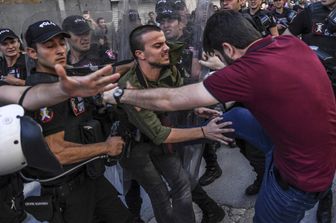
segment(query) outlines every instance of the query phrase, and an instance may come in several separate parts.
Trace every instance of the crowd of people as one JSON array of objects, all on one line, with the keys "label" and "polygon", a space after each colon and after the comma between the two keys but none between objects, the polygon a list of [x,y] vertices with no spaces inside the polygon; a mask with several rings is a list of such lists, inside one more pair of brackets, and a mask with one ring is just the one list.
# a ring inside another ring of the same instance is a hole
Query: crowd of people
[{"label": "crowd of people", "polygon": [[[142,223],[141,209],[142,203],[140,187],[148,194],[157,223],[196,223],[193,204],[197,204],[202,212],[202,223],[217,223],[224,219],[225,211],[202,187],[211,184],[223,174],[217,159],[216,151],[222,144],[232,147],[237,146],[256,172],[256,180],[244,190],[245,196],[257,195],[253,223],[299,223],[306,212],[319,203],[316,218],[318,223],[332,223],[332,187],[336,166],[336,106],[335,102],[336,48],[336,0],[328,0],[307,4],[302,0],[295,5],[285,0],[275,0],[264,6],[262,0],[220,0],[220,6],[199,1],[194,11],[189,10],[184,0],[157,0],[154,11],[149,11],[147,24],[142,24],[138,11],[132,8],[120,20],[117,35],[101,15],[94,20],[88,10],[79,15],[69,15],[59,24],[47,18],[32,22],[23,33],[23,39],[9,28],[0,28],[0,104],[0,119],[12,116],[17,122],[0,121],[0,130],[7,126],[16,129],[19,138],[14,141],[17,149],[7,157],[7,152],[14,146],[10,136],[1,149],[0,163],[12,163],[10,167],[0,164],[0,222],[29,222],[35,220],[59,223],[72,222],[117,222]],[[117,164],[124,191],[117,191],[104,175],[106,168]],[[23,197],[24,182],[38,181],[41,186],[40,196]],[[203,176],[198,176],[202,157],[207,165]],[[20,106],[11,107],[6,104],[19,104],[27,111],[24,117]],[[112,36],[119,43],[119,49],[113,49]],[[34,134],[28,134],[27,119],[34,130]],[[125,198],[125,203],[119,198],[121,192]]]}]

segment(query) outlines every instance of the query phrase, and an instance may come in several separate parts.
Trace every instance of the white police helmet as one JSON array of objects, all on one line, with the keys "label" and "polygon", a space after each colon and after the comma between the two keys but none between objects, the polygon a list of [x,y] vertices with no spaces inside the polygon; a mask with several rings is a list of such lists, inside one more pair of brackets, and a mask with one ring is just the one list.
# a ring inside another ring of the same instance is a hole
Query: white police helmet
[{"label": "white police helmet", "polygon": [[27,166],[53,173],[59,173],[62,169],[60,164],[55,157],[44,140],[41,127],[29,117],[24,116],[24,109],[18,105],[8,105],[6,106],[0,107],[0,135],[1,133],[0,142],[0,176],[13,173]]}]

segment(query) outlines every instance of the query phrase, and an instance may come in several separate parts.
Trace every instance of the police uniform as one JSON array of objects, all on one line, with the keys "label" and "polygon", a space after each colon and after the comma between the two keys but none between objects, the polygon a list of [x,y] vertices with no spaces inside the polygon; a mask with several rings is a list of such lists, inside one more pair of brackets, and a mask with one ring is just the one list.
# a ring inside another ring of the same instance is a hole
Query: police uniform
[{"label": "police uniform", "polygon": [[281,29],[278,29],[279,35],[281,35],[285,31],[288,26],[288,25],[291,21],[294,15],[293,13],[295,13],[294,11],[290,9],[285,7],[284,9],[283,7],[283,13],[278,13],[275,9],[272,11],[272,15],[275,17],[277,25],[278,24],[280,24],[284,26],[285,27],[281,27]]},{"label": "police uniform", "polygon": [[110,49],[104,47],[97,44],[91,44],[90,49],[90,50],[85,53],[78,62],[74,63],[71,63],[70,57],[71,59],[70,51],[68,54],[67,58],[67,63],[75,67],[85,67],[91,65],[100,65],[111,64],[117,61],[117,55]]},{"label": "police uniform", "polygon": [[0,76],[4,76],[11,75],[16,78],[23,80],[27,79],[26,78],[26,71],[25,56],[22,54],[20,54],[20,55],[16,62],[13,66],[9,67],[8,66],[6,61],[5,58],[0,58]]},{"label": "police uniform", "polygon": [[[270,35],[271,34],[269,30],[270,28],[275,27],[276,27],[276,21],[274,17],[269,11],[265,10],[259,9],[254,15],[250,14],[250,10],[248,9],[244,10],[243,9],[242,13],[246,13],[250,15],[253,19],[255,23],[255,28],[264,36]],[[261,20],[266,21],[268,21],[267,27],[263,26]],[[264,19],[261,19],[262,18]]]},{"label": "police uniform", "polygon": [[0,222],[15,223],[23,221],[26,217],[26,213],[24,212],[23,203],[24,198],[23,193],[23,183],[21,178],[18,173],[19,172],[3,176],[0,176]]},{"label": "police uniform", "polygon": [[[38,219],[41,220],[50,220],[53,222],[92,222],[97,219],[109,222],[115,221],[120,222],[131,222],[129,212],[119,199],[117,190],[107,181],[103,174],[104,170],[104,164],[99,169],[96,165],[92,168],[87,164],[58,179],[41,183],[41,196],[53,196],[55,202],[53,202],[53,214],[45,217],[50,219]],[[42,127],[44,136],[52,135],[58,132],[65,131],[65,137],[66,141],[84,144],[83,141],[88,140],[98,140],[89,133],[89,137],[84,133],[77,134],[81,130],[77,121],[78,116],[85,114],[85,110],[75,116],[68,100],[52,106],[43,108],[30,114]],[[27,79],[26,85],[35,85],[41,83],[53,83],[58,81],[58,76],[46,73],[33,72]],[[53,177],[40,171],[29,169],[24,174],[36,176],[43,179]],[[79,164],[63,165],[64,171],[68,170]]]},{"label": "police uniform", "polygon": [[336,32],[331,34],[327,28],[326,19],[331,11],[330,9],[324,6],[319,2],[317,2],[310,5],[295,17],[289,27],[289,31],[294,35],[298,35],[302,34],[302,39],[307,45],[314,46],[318,46],[319,48],[335,58],[336,56],[336,43],[335,45],[336,37]]},{"label": "police uniform", "polygon": [[[23,195],[23,183],[21,178],[17,172],[8,175],[0,176],[0,222],[15,223],[23,221],[26,217],[26,213],[24,212],[23,203],[24,196]],[[8,85],[9,84],[3,81],[0,81],[0,87],[4,85]]]}]

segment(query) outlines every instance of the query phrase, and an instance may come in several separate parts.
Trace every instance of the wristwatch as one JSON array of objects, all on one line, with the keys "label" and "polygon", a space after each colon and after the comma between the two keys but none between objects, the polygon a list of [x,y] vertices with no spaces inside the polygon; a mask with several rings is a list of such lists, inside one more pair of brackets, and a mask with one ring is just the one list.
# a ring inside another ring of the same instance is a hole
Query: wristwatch
[{"label": "wristwatch", "polygon": [[120,105],[120,100],[122,96],[124,93],[124,89],[122,88],[118,88],[114,91],[113,96],[114,98],[118,105],[119,103]]}]

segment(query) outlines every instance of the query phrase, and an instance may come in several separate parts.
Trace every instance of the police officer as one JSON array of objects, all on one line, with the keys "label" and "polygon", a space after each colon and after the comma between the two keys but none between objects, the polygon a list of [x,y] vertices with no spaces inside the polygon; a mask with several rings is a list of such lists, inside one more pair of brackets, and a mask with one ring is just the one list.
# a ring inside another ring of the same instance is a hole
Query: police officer
[{"label": "police officer", "polygon": [[[121,151],[124,143],[120,137],[109,137],[105,140],[99,133],[99,125],[95,122],[89,122],[92,120],[82,123],[78,123],[75,115],[70,115],[69,100],[56,105],[42,108],[32,113],[32,117],[42,126],[45,138],[49,146],[60,162],[63,166],[65,173],[56,177],[32,170],[26,171],[26,174],[37,176],[44,179],[40,181],[42,188],[41,192],[42,196],[52,196],[55,202],[53,203],[54,207],[52,215],[44,216],[42,220],[48,220],[54,222],[91,222],[95,219],[109,222],[113,221],[124,222],[132,222],[131,216],[126,208],[119,199],[117,191],[107,180],[103,175],[104,169],[104,161],[98,157],[107,154],[113,156],[118,155]],[[62,30],[53,22],[49,20],[43,20],[35,23],[29,26],[26,32],[25,37],[27,44],[27,52],[30,57],[36,61],[36,68],[27,79],[27,84],[34,85],[41,83],[53,83],[58,81],[54,66],[57,63],[66,66],[66,45],[65,38],[70,38],[70,35]],[[68,129],[77,130],[77,132],[69,132]],[[90,159],[96,161],[95,163],[89,162]],[[79,110],[78,116],[82,114]]]},{"label": "police officer", "polygon": [[272,15],[275,17],[277,25],[277,28],[280,35],[285,31],[292,19],[296,16],[296,12],[293,10],[284,6],[286,2],[287,1],[281,0],[274,0],[274,4],[275,8],[272,12]]},{"label": "police officer", "polygon": [[[67,77],[64,69],[58,66],[57,73],[60,77],[60,82],[49,84],[40,84],[33,87],[10,86],[7,82],[0,80],[0,103],[5,104],[16,103],[20,102],[26,109],[37,109],[43,106],[55,104],[67,99],[70,95],[87,96],[93,95],[103,90],[105,86],[115,80],[116,75],[109,77],[103,77],[111,72],[111,68],[105,68],[85,77],[79,77],[71,78]],[[23,182],[17,171],[26,165],[20,161],[12,171],[4,172],[5,169],[9,170],[9,166],[4,166],[6,162],[1,161],[0,192],[0,222],[16,223],[24,220],[28,221],[23,206]],[[41,155],[43,151],[37,152],[38,146],[32,148],[27,146],[26,150],[33,149],[32,154],[32,164],[29,156],[24,157],[28,160],[28,166],[35,167],[39,166],[45,172],[47,167],[50,172],[50,167],[54,167],[55,161],[48,159],[50,153],[46,155]],[[12,167],[18,161],[17,156],[13,156],[13,147],[7,148],[5,143],[7,138],[12,142],[12,134],[8,138],[2,131],[2,152],[10,148],[12,157],[1,157],[8,160]],[[33,129],[24,129],[22,133],[30,131],[30,139],[37,145],[40,139],[32,137]],[[10,134],[8,131],[14,122],[1,122],[7,130],[6,132]],[[41,159],[34,159],[37,153],[42,157],[44,162],[40,163]],[[1,117],[5,119],[7,116],[1,113]],[[22,128],[15,128],[20,131]],[[13,143],[9,143],[8,145],[13,145]],[[14,112],[11,110],[9,114]],[[10,158],[14,158],[13,162]],[[15,111],[13,116],[16,116]],[[23,114],[17,114],[21,116]],[[43,141],[43,147],[45,146]],[[33,135],[38,136],[38,134]],[[33,162],[37,161],[38,163]]]},{"label": "police officer", "polygon": [[[330,21],[330,14],[331,16],[333,11],[335,16],[336,12],[336,0],[324,0],[326,1],[317,2],[312,4],[307,7],[293,19],[292,23],[289,26],[285,33],[285,34],[302,35],[302,40],[307,44],[311,46],[317,46],[321,50],[325,52],[334,58],[336,57],[336,31],[335,22]],[[319,203],[317,214],[317,221],[320,223],[330,223],[332,216],[332,191],[330,191]]]},{"label": "police officer", "polygon": [[248,0],[248,9],[244,11],[250,14],[254,20],[257,26],[257,30],[264,36],[270,35],[274,36],[278,36],[279,34],[276,27],[276,22],[274,18],[271,13],[263,9],[261,9],[262,1],[263,0]]},{"label": "police officer", "polygon": [[115,62],[117,60],[116,56],[112,51],[92,42],[92,37],[91,33],[92,31],[87,21],[82,16],[76,15],[72,15],[65,18],[62,24],[62,28],[72,36],[68,41],[70,46],[70,50],[68,56],[68,64],[77,67],[92,65],[99,65],[111,63]]},{"label": "police officer", "polygon": [[4,29],[0,29],[0,51],[3,55],[3,58],[0,58],[0,74],[1,78],[7,82],[12,85],[17,85],[24,86],[25,84],[26,73],[25,58],[21,51],[21,43],[18,37],[11,29],[7,28],[2,28]]}]

